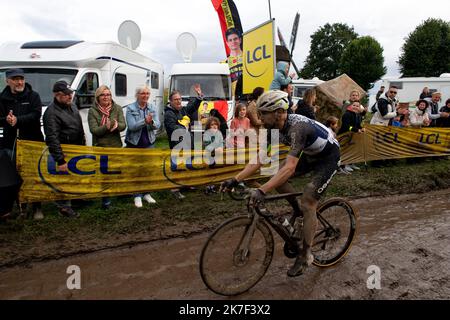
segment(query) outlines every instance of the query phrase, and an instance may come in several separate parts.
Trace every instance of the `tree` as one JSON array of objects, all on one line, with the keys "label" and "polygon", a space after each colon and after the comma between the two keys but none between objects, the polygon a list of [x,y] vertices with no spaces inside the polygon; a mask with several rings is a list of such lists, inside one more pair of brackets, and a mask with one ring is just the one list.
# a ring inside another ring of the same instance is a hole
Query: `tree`
[{"label": "tree", "polygon": [[339,67],[342,53],[352,40],[356,39],[358,35],[355,33],[353,28],[345,24],[337,23],[331,25],[327,23],[316,31],[311,37],[312,40],[309,54],[304,67],[301,72],[303,78],[309,78],[318,77],[323,80],[329,80],[335,78],[341,74]]},{"label": "tree", "polygon": [[400,69],[404,77],[413,77],[417,76],[428,77],[433,77],[438,76],[443,73],[449,72],[450,68],[450,23],[439,19],[430,18],[417,27],[406,39],[402,49],[402,53],[398,62],[400,65]]},{"label": "tree", "polygon": [[341,59],[340,68],[343,73],[345,73],[361,86],[365,90],[367,91],[373,87],[373,83],[384,75],[387,70],[384,65],[383,49],[376,39],[369,36],[365,36],[354,40],[349,44],[343,53]]}]

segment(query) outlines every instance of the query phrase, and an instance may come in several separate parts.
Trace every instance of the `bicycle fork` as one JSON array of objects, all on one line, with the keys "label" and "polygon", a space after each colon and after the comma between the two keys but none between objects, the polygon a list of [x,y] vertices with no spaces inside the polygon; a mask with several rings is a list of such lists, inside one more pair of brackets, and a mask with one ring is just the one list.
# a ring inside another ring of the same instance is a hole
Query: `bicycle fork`
[{"label": "bicycle fork", "polygon": [[254,213],[253,216],[252,221],[248,228],[246,229],[236,250],[234,253],[234,261],[237,265],[241,265],[246,263],[248,257],[250,252],[249,247],[250,249],[250,244],[255,232],[259,218],[258,214]]}]

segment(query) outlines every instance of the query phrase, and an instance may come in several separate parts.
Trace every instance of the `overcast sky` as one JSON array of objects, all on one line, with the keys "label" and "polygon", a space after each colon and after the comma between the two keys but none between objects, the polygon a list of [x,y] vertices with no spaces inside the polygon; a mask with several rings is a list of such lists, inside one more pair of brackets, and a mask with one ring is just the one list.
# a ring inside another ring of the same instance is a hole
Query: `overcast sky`
[{"label": "overcast sky", "polygon": [[[2,15],[0,22],[0,42],[9,41],[23,41],[77,39],[91,41],[108,40],[117,41],[117,29],[123,20],[134,20],[139,26],[142,33],[142,43],[137,50],[164,64],[165,74],[169,75],[171,64],[183,61],[176,49],[176,39],[179,34],[186,31],[194,34],[197,39],[197,52],[193,58],[193,62],[215,62],[225,59],[225,54],[218,17],[210,0],[154,0],[140,1],[93,0],[89,1],[73,0],[62,2],[58,0],[0,0]],[[327,23],[345,23],[353,27],[359,35],[370,35],[377,39],[384,49],[385,64],[389,70],[386,76],[397,76],[399,72],[397,63],[404,40],[420,23],[430,17],[450,20],[450,0],[444,0],[385,0],[367,1],[345,0],[340,1],[328,0],[303,1],[299,0],[271,0],[272,17],[276,19],[276,26],[280,28],[288,43],[296,11],[301,15],[296,47],[294,51],[294,60],[300,69],[303,65],[309,51],[310,37],[319,27]],[[234,0],[239,12],[244,31],[251,29],[269,19],[269,8],[267,0]]]}]

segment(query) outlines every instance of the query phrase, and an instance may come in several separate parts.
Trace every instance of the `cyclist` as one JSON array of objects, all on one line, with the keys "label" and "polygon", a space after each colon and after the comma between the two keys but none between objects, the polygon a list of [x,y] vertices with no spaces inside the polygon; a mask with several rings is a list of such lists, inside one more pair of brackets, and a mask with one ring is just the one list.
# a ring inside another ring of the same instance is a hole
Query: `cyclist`
[{"label": "cyclist", "polygon": [[[265,92],[257,101],[257,109],[265,128],[269,130],[278,129],[281,143],[290,146],[289,154],[280,167],[279,171],[267,182],[257,189],[252,190],[248,203],[253,206],[264,202],[265,195],[274,189],[281,193],[294,193],[295,189],[289,184],[288,179],[293,176],[296,172],[301,173],[312,172],[311,182],[306,185],[301,200],[301,208],[295,198],[288,199],[294,210],[292,221],[302,212],[304,219],[304,235],[302,248],[294,264],[287,272],[288,276],[293,277],[301,275],[308,266],[312,264],[314,258],[311,251],[317,225],[316,211],[318,203],[331,180],[336,173],[340,163],[339,143],[329,132],[325,126],[316,121],[300,115],[287,113],[288,107],[287,93],[277,90]],[[238,175],[231,179],[222,182],[220,190],[224,192],[232,189],[245,179],[253,175],[261,168],[262,164],[258,160],[256,164],[249,163]]]}]

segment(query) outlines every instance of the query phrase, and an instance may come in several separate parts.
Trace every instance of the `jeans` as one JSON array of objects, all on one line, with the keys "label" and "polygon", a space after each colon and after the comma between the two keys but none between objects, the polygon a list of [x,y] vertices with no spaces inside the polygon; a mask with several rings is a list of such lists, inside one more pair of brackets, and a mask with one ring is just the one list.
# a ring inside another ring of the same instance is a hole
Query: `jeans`
[{"label": "jeans", "polygon": [[[156,147],[154,146],[156,145],[152,144],[151,145],[145,148],[140,148],[143,149],[152,149]],[[135,194],[133,195],[135,198],[138,197],[142,198],[143,196],[143,194]],[[140,147],[136,147],[129,144],[128,143],[126,147],[129,148],[138,148]]]}]

